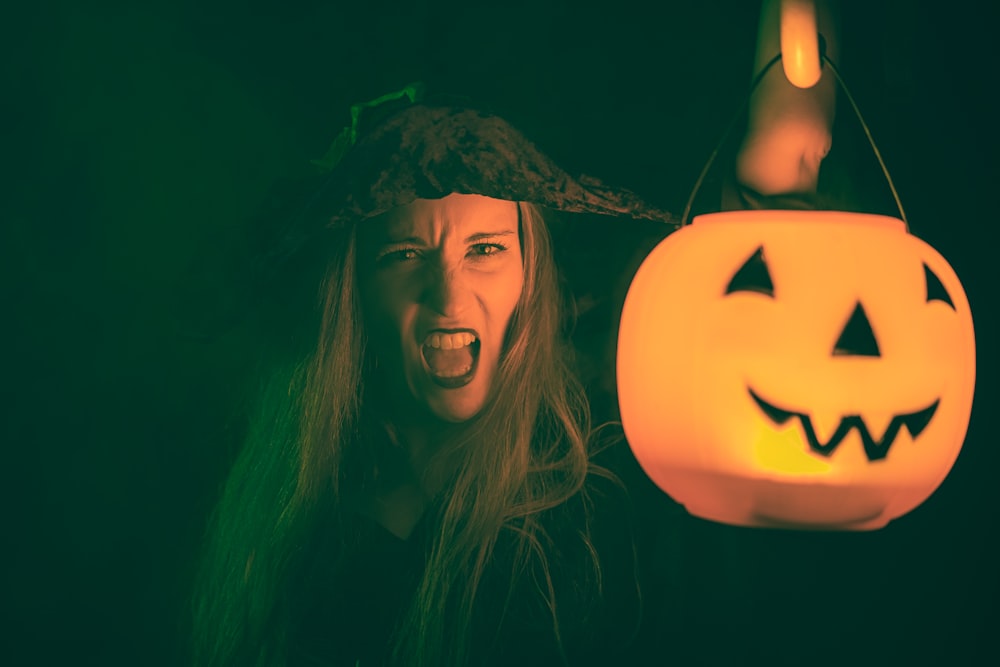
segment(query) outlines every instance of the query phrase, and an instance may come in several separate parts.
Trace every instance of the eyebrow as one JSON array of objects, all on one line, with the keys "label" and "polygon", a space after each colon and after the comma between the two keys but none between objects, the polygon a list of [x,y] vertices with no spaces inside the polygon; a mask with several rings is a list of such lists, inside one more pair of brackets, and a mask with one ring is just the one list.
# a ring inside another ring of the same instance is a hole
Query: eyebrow
[{"label": "eyebrow", "polygon": [[463,241],[466,243],[471,243],[485,239],[499,237],[505,237],[515,235],[514,231],[506,230],[508,231],[486,232],[475,233],[469,236]]},{"label": "eyebrow", "polygon": [[[515,231],[505,230],[506,231],[486,232],[477,232],[465,238],[464,243],[472,243],[490,238],[514,236]],[[416,236],[411,236],[397,239],[389,237],[380,241],[380,246],[400,245],[404,244],[419,245],[423,245],[425,240]]]},{"label": "eyebrow", "polygon": [[397,239],[391,237],[391,235],[380,240],[380,245],[384,246],[406,244],[419,245],[424,243],[423,239],[415,236],[411,236]]}]

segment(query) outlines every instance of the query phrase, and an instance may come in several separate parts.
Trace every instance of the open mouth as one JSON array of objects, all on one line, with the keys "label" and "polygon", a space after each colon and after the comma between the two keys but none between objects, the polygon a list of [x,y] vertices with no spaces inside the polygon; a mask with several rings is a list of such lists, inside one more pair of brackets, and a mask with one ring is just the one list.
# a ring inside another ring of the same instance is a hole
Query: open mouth
[{"label": "open mouth", "polygon": [[777,425],[782,425],[795,416],[800,422],[807,441],[812,450],[824,456],[830,456],[837,447],[852,429],[856,429],[860,435],[867,458],[871,461],[884,459],[900,430],[905,427],[912,439],[916,439],[929,423],[939,404],[939,398],[922,410],[894,415],[881,439],[876,440],[860,415],[847,415],[842,417],[832,436],[824,443],[820,443],[809,415],[780,408],[764,400],[752,390],[748,388],[750,395],[767,417]]},{"label": "open mouth", "polygon": [[421,354],[425,369],[432,382],[444,388],[451,389],[463,387],[473,380],[476,374],[481,343],[478,336],[471,330],[439,330],[430,332],[421,347]]}]

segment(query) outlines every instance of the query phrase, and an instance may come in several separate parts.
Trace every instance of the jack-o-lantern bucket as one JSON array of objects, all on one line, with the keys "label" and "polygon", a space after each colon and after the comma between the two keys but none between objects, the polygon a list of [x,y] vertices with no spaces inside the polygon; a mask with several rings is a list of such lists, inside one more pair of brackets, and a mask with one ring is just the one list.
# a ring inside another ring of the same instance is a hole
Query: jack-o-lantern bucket
[{"label": "jack-o-lantern bucket", "polygon": [[908,233],[902,220],[884,216],[828,211],[757,211],[704,214],[662,241],[644,260],[630,286],[621,316],[617,357],[617,381],[621,418],[626,437],[642,469],[664,491],[697,517],[735,525],[852,530],[876,529],[917,507],[935,491],[953,466],[967,431],[974,391],[975,361],[973,322],[967,297],[953,269],[936,250]]}]

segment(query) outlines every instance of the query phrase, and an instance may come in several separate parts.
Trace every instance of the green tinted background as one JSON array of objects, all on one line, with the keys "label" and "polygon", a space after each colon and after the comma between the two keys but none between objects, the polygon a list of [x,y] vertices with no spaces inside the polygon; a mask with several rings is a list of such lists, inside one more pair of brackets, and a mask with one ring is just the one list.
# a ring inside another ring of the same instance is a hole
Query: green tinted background
[{"label": "green tinted background", "polygon": [[[335,2],[158,2],[52,3],[6,11],[0,57],[5,197],[0,205],[0,302],[3,326],[0,497],[4,510],[0,575],[0,652],[14,664],[181,665],[180,623],[188,581],[207,511],[237,447],[261,345],[281,327],[259,318],[208,337],[189,321],[191,310],[225,321],[239,277],[247,220],[269,203],[269,188],[321,154],[348,119],[348,107],[420,78],[436,91],[470,96],[501,111],[565,167],[629,187],[679,214],[698,173],[745,94],[755,41],[757,2],[729,0],[688,3],[525,1],[503,3],[413,2],[387,8]],[[736,529],[673,516],[669,501],[646,489],[646,532],[663,558],[665,608],[640,638],[655,664],[803,663],[969,664],[995,654],[997,567],[991,552],[997,522],[995,435],[989,430],[997,394],[993,193],[997,178],[993,56],[986,51],[987,14],[965,25],[942,3],[884,0],[845,7],[841,68],[883,152],[915,232],[949,258],[970,294],[979,342],[979,381],[969,439],[951,475],[927,504],[875,534],[808,534]],[[559,252],[576,271],[577,288],[606,309],[579,334],[584,354],[605,363],[616,293],[656,229],[613,219],[560,231]],[[892,214],[891,200],[861,132],[844,105],[831,157],[861,207]]]}]

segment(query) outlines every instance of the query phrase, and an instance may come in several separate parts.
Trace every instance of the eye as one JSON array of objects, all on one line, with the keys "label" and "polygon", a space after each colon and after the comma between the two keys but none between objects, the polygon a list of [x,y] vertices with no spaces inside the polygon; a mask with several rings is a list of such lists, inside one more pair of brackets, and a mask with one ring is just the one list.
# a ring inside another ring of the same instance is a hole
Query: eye
[{"label": "eye", "polygon": [[764,255],[763,247],[761,245],[743,264],[734,275],[727,286],[725,294],[729,295],[737,292],[754,292],[774,298],[774,288]]},{"label": "eye", "polygon": [[943,284],[933,271],[925,263],[923,264],[926,286],[926,300],[928,303],[932,301],[939,301],[944,302],[955,311],[955,306]]},{"label": "eye", "polygon": [[476,259],[488,257],[500,254],[506,251],[507,247],[501,243],[493,242],[473,243],[469,248],[467,256]]},{"label": "eye", "polygon": [[418,249],[411,247],[402,247],[400,248],[390,248],[380,253],[375,260],[377,265],[382,265],[400,263],[415,260],[419,255]]}]

